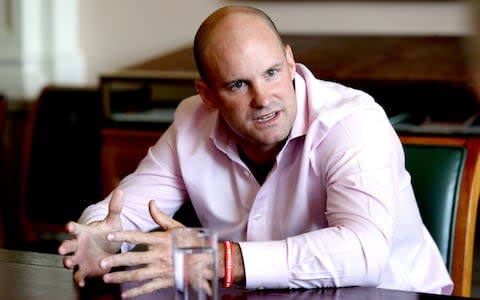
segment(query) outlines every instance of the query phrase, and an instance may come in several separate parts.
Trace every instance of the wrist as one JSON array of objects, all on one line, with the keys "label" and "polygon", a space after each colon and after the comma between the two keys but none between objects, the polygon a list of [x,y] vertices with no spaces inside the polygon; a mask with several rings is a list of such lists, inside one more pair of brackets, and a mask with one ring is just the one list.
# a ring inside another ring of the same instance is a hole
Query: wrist
[{"label": "wrist", "polygon": [[234,278],[234,262],[233,245],[231,241],[225,241],[223,242],[224,250],[224,282],[223,287],[227,288],[232,286]]},{"label": "wrist", "polygon": [[[233,283],[238,284],[243,284],[245,281],[245,276],[244,272],[243,259],[240,247],[238,243],[232,243],[233,269]],[[217,258],[218,262],[217,273],[219,279],[223,283],[225,280],[225,251],[224,242],[219,242],[217,249]]]}]

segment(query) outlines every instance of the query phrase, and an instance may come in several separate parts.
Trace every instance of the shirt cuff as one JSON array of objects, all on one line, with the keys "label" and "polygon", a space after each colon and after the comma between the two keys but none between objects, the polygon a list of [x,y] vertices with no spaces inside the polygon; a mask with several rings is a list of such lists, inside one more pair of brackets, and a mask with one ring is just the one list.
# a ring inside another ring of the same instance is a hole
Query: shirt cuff
[{"label": "shirt cuff", "polygon": [[240,242],[239,245],[241,249],[244,264],[246,283],[246,288],[265,288],[269,289],[288,288],[288,282],[287,245],[285,241],[267,241],[265,242]]}]

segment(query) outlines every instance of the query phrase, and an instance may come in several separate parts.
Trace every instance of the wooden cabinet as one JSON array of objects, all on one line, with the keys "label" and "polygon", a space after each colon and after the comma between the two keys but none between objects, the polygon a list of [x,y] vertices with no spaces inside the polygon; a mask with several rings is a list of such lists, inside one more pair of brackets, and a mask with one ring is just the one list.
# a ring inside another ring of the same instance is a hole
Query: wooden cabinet
[{"label": "wooden cabinet", "polygon": [[[389,116],[400,116],[396,120],[409,116],[409,125],[402,129],[407,131],[427,121],[453,122],[457,123],[466,122],[478,109],[478,102],[471,89],[472,79],[466,57],[466,38],[457,36],[418,36],[344,35],[305,35],[283,34],[284,42],[291,45],[296,62],[306,65],[317,78],[341,83],[365,91],[373,96],[378,103],[383,106]],[[102,76],[101,81],[104,87],[106,112],[113,112],[119,107],[112,103],[117,94],[109,92],[112,82],[123,83],[137,83],[137,92],[142,96],[137,96],[136,103],[142,105],[140,98],[153,99],[153,104],[166,103],[172,97],[156,97],[155,95],[168,95],[162,89],[162,84],[172,87],[177,97],[195,93],[192,82],[199,77],[195,67],[192,47],[184,47],[173,52],[143,61],[114,73]],[[140,83],[144,84],[145,90],[140,88]],[[124,107],[129,102],[125,100]]]},{"label": "wooden cabinet", "polygon": [[103,142],[101,153],[102,175],[102,195],[106,196],[116,187],[121,179],[135,170],[138,164],[146,154],[149,147],[153,145],[160,137],[163,132],[162,130],[151,131],[145,130],[138,130],[119,128],[106,128],[101,131]]},{"label": "wooden cabinet", "polygon": [[[461,125],[477,111],[477,102],[470,90],[471,80],[463,49],[465,42],[462,37],[428,36],[339,36],[317,35],[283,35],[284,41],[292,46],[295,60],[306,65],[319,79],[336,81],[368,92],[382,105],[398,131],[450,134],[450,130],[445,130],[445,121]],[[173,110],[182,99],[195,93],[194,80],[198,78],[194,60],[192,47],[185,47],[171,53],[150,59],[109,74],[104,74],[100,79],[104,114],[106,119],[113,124],[121,123],[103,131],[102,166],[103,194],[110,192],[124,176],[133,171],[150,146],[158,139],[163,131],[157,128],[159,124],[169,124],[173,119]],[[440,121],[438,127],[424,126],[426,121]],[[144,130],[146,123],[156,124],[154,130]],[[480,134],[480,126],[476,133],[469,128],[468,134]]]}]

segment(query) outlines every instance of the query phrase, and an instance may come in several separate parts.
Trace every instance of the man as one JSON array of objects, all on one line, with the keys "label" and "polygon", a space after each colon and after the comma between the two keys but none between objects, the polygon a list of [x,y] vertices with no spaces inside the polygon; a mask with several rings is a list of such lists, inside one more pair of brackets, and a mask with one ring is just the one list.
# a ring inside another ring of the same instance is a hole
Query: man
[{"label": "man", "polygon": [[[171,229],[183,225],[170,218],[182,203],[190,199],[203,226],[218,230],[219,239],[233,241],[234,281],[250,288],[297,288],[367,286],[450,294],[452,283],[434,242],[422,223],[404,163],[403,149],[383,110],[367,94],[334,83],[317,80],[305,66],[295,63],[291,47],[283,44],[273,23],[262,11],[246,7],[225,7],[213,13],[202,23],[195,37],[194,48],[197,67],[202,79],[195,82],[199,94],[182,101],[176,111],[174,122],[148,153],[135,172],[124,179],[112,196],[86,209],[78,223],[67,223],[67,229],[75,238],[60,245],[59,254],[68,255],[63,261],[67,268],[79,267],[73,278],[83,287],[85,277],[102,275],[105,282],[148,281],[141,286],[124,292],[125,298],[172,285]],[[223,259],[224,247],[219,243],[219,278],[225,277]],[[109,272],[111,267],[143,265],[135,271]],[[128,248],[137,243],[148,245],[147,252],[127,252]],[[144,233],[159,225],[166,231]],[[123,252],[115,255],[123,241]]]}]

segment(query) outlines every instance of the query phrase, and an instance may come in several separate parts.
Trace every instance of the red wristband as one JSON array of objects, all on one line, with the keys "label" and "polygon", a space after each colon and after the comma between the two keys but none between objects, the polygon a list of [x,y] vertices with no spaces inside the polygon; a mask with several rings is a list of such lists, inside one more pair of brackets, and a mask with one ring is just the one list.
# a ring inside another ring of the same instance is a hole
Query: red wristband
[{"label": "red wristband", "polygon": [[230,241],[225,241],[223,242],[224,248],[224,262],[225,268],[224,287],[228,288],[232,286],[233,282],[234,265],[233,261],[233,257],[232,242]]}]

